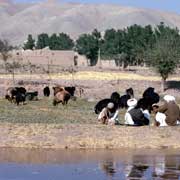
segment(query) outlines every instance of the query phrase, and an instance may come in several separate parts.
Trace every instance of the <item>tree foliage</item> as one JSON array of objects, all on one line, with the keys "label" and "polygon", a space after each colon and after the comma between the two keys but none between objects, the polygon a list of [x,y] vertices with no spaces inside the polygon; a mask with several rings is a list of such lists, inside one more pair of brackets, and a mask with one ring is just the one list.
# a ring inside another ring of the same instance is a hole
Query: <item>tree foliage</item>
[{"label": "tree foliage", "polygon": [[[91,34],[81,34],[74,44],[73,40],[65,33],[55,34],[50,35],[43,33],[39,35],[36,44],[36,49],[41,49],[47,46],[52,50],[68,50],[75,49],[79,53],[85,55],[89,60],[91,66],[96,65],[98,58],[98,54],[100,54],[101,60],[106,59],[112,60],[113,58],[115,61],[117,66],[123,66],[124,68],[128,65],[139,65],[137,66],[147,65],[155,67],[160,74],[163,79],[166,80],[169,74],[173,72],[177,65],[179,56],[179,31],[175,28],[171,28],[167,26],[163,23],[161,23],[154,28],[150,25],[142,26],[135,24],[124,29],[120,30],[112,29],[114,28],[105,30],[103,38],[101,37],[101,33],[96,29],[93,30]],[[31,50],[34,46],[34,42],[33,38],[29,34],[27,47]]]},{"label": "tree foliage", "polygon": [[35,41],[32,36],[33,35],[28,35],[27,41],[24,45],[23,48],[26,49],[42,49],[48,47],[52,50],[72,50],[74,46],[74,42],[70,37],[70,36],[64,33],[56,34],[55,33],[50,36],[46,33],[42,33],[37,36],[37,40]]},{"label": "tree foliage", "polygon": [[135,64],[140,64],[140,65],[144,63],[144,51],[149,47],[151,47],[154,42],[154,33],[151,26],[150,25],[143,27],[135,24],[135,25],[128,27],[127,28],[123,30],[119,30],[111,29],[105,31],[105,33],[103,43],[101,46],[102,57],[106,59],[117,59],[120,54],[126,54],[127,56],[125,64],[132,64],[137,65]]},{"label": "tree foliage", "polygon": [[169,75],[170,74],[172,74],[175,70],[180,61],[180,37],[179,32],[177,29],[173,29],[167,26],[165,26],[162,22],[155,30],[155,42],[152,48],[147,49],[146,56],[147,63],[155,68],[162,78],[162,89],[164,92],[165,88],[165,82]]},{"label": "tree foliage", "polygon": [[36,49],[42,49],[48,46],[49,46],[49,38],[48,34],[44,33],[40,34],[39,34],[37,38]]},{"label": "tree foliage", "polygon": [[95,29],[92,33],[93,34],[84,34],[79,37],[76,42],[76,49],[80,55],[81,54],[82,54],[86,56],[90,61],[90,65],[92,66],[97,64],[98,56],[98,51],[99,49],[101,36],[99,32]]},{"label": "tree foliage", "polygon": [[32,36],[33,35],[29,34],[26,42],[24,43],[23,48],[24,49],[26,50],[27,49],[33,50],[35,47],[35,41]]},{"label": "tree foliage", "polygon": [[51,50],[72,50],[74,46],[74,42],[73,41],[70,37],[70,36],[64,33],[60,33],[59,35],[55,34],[52,34],[49,39],[49,46]]}]

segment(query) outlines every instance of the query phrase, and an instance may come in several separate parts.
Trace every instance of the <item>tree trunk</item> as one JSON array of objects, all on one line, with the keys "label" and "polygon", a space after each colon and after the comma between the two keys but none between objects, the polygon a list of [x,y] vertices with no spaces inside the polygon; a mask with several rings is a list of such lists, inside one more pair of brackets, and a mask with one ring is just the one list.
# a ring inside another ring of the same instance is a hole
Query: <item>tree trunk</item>
[{"label": "tree trunk", "polygon": [[166,89],[166,79],[162,78],[161,83],[161,89],[163,93]]},{"label": "tree trunk", "polygon": [[146,67],[146,63],[144,62],[143,61],[143,66]]},{"label": "tree trunk", "polygon": [[125,70],[125,63],[126,62],[122,61],[122,70]]},{"label": "tree trunk", "polygon": [[14,69],[12,73],[13,82],[13,86],[15,86],[15,74]]}]

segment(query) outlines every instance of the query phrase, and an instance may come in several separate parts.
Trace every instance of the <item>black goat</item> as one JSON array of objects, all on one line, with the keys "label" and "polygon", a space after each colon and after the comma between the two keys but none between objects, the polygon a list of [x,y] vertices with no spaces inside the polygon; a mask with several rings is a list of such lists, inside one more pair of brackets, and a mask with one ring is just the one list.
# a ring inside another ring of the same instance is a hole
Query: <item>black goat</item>
[{"label": "black goat", "polygon": [[111,102],[114,103],[114,107],[115,109],[119,108],[120,97],[119,93],[115,92],[114,91],[111,95],[111,98],[107,98],[99,101],[95,106],[94,109],[95,113],[98,114],[102,111],[103,108],[107,107],[107,104]]},{"label": "black goat", "polygon": [[130,99],[134,97],[134,92],[132,88],[128,88],[130,89],[126,89],[126,94],[120,97],[120,108],[128,108],[127,102],[129,98]]}]

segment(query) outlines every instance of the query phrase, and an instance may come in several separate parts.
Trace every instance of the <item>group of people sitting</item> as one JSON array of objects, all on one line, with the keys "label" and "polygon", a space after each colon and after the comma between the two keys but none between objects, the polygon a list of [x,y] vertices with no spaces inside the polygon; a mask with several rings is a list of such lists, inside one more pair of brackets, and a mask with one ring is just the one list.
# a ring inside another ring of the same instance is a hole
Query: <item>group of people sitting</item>
[{"label": "group of people sitting", "polygon": [[[179,107],[176,102],[175,97],[171,95],[165,95],[163,98],[164,103],[161,105],[156,104],[152,104],[152,105],[151,109],[154,114],[154,125],[157,126],[174,126],[180,124],[180,111]],[[127,99],[127,103],[128,107],[124,117],[124,123],[125,125],[136,126],[140,126],[149,125],[150,123],[150,110],[148,109],[143,109],[138,106],[138,102],[135,98]],[[98,117],[98,121],[104,124],[116,125],[119,124],[119,108],[116,107],[113,102],[109,102],[106,107],[103,108]]]}]

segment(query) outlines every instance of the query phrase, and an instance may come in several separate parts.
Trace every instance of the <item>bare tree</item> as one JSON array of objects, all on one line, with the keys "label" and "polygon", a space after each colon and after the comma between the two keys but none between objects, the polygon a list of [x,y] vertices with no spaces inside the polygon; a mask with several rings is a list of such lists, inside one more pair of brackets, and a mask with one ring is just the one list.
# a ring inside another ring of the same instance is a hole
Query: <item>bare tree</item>
[{"label": "bare tree", "polygon": [[14,86],[15,84],[15,69],[19,69],[21,66],[22,65],[18,62],[14,61],[12,63],[8,62],[6,64],[7,72],[11,73],[12,74],[13,84]]},{"label": "bare tree", "polygon": [[10,50],[14,49],[13,48],[8,42],[7,40],[1,40],[0,38],[0,53],[2,57],[2,60],[4,61],[5,69],[6,73],[7,71],[7,62],[10,57],[11,57]]}]

